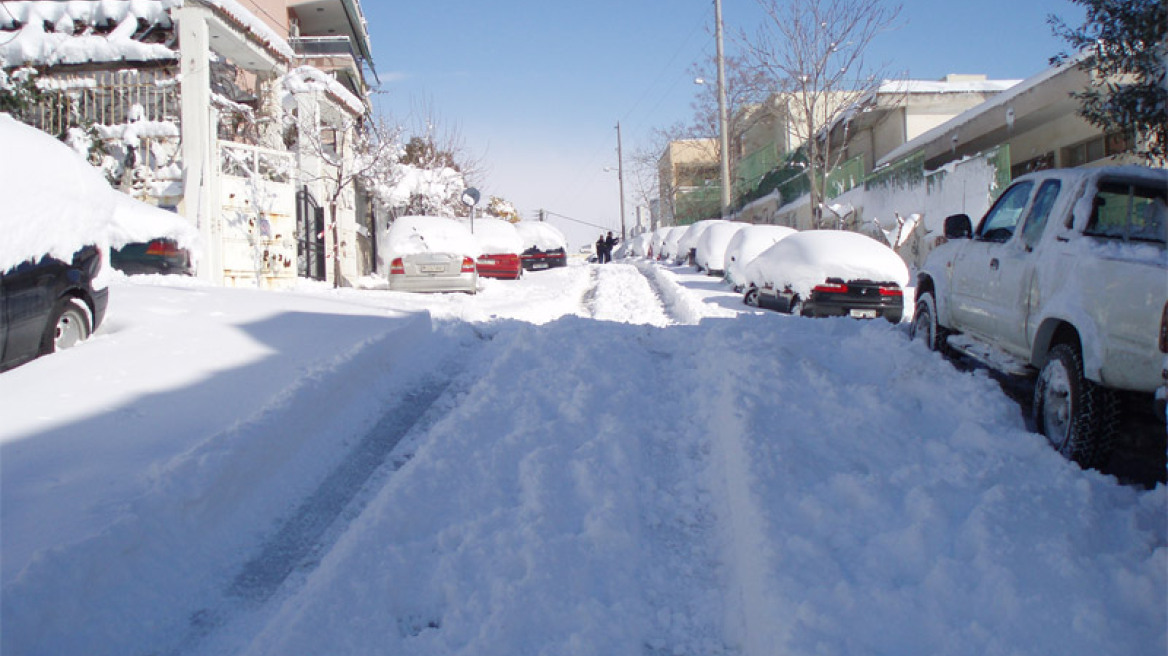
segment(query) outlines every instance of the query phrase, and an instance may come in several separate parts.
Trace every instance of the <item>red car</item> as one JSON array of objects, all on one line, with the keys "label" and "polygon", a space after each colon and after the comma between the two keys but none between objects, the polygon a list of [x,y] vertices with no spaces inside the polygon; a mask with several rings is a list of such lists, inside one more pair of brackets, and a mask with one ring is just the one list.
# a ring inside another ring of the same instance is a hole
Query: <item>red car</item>
[{"label": "red car", "polygon": [[523,269],[520,256],[514,253],[500,253],[496,254],[482,254],[477,260],[478,273],[480,277],[514,280],[522,276]]},{"label": "red car", "polygon": [[478,218],[473,221],[472,230],[482,253],[477,260],[478,275],[482,277],[512,280],[520,278],[523,271],[520,254],[522,247],[522,243],[513,223],[495,218]]}]

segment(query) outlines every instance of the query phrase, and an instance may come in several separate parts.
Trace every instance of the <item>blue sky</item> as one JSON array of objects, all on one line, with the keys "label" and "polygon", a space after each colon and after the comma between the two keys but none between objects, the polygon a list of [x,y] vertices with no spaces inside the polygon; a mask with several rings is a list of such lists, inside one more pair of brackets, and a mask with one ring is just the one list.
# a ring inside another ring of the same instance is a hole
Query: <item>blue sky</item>
[{"label": "blue sky", "polygon": [[[514,203],[528,219],[540,208],[593,224],[620,230],[617,173],[603,170],[617,165],[615,124],[621,121],[626,170],[629,153],[649,142],[653,129],[667,127],[692,116],[691,101],[700,88],[693,84],[690,64],[713,56],[713,0],[594,0],[590,2],[447,0],[408,2],[368,0],[362,4],[369,22],[376,68],[383,82],[374,107],[402,122],[420,106],[441,125],[457,129],[468,152],[483,163],[484,175],[474,181],[485,195],[499,195]],[[1045,22],[1052,12],[1077,25],[1084,12],[1068,0],[905,0],[897,27],[876,39],[869,58],[915,79],[938,79],[949,73],[985,73],[992,79],[1022,79],[1040,72],[1063,46]],[[736,49],[733,36],[752,27],[762,17],[755,0],[722,0],[728,53]],[[553,217],[577,246],[593,239],[600,229]],[[626,177],[626,221],[633,223],[631,175]]]}]

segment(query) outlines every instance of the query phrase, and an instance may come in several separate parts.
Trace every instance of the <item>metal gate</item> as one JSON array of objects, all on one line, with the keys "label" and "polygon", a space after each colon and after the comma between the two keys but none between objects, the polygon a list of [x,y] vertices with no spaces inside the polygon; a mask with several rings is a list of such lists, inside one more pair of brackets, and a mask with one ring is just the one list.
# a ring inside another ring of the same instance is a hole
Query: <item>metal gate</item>
[{"label": "metal gate", "polygon": [[298,276],[324,281],[326,277],[325,248],[325,228],[324,209],[317,202],[306,185],[297,194],[297,218]]}]

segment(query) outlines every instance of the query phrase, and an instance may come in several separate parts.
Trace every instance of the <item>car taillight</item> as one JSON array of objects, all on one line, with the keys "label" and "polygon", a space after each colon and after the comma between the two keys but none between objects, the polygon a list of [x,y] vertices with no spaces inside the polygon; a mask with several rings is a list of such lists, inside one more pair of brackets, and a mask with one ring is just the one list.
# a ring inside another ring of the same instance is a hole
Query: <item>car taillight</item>
[{"label": "car taillight", "polygon": [[390,274],[399,274],[404,275],[405,272],[404,267],[404,263],[402,258],[395,258],[391,263]]},{"label": "car taillight", "polygon": [[176,245],[170,242],[163,240],[153,240],[148,245],[146,251],[146,255],[157,256],[174,256],[178,254],[178,249]]},{"label": "car taillight", "polygon": [[903,297],[903,292],[900,288],[896,287],[879,287],[879,293],[881,296],[892,297]]},{"label": "car taillight", "polygon": [[827,293],[848,293],[848,288],[846,284],[830,283],[825,283],[815,286],[813,289],[814,292]]},{"label": "car taillight", "polygon": [[1162,318],[1159,336],[1159,348],[1162,353],[1168,353],[1168,303],[1166,303],[1162,314]]},{"label": "car taillight", "polygon": [[476,271],[474,259],[470,257],[464,257],[461,270],[462,273],[473,273]]}]

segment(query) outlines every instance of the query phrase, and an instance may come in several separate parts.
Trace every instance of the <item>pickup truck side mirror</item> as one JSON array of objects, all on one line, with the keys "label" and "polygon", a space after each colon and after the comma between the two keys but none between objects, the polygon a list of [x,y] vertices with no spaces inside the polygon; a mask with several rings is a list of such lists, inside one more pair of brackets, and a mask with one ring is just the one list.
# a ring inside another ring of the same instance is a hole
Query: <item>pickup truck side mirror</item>
[{"label": "pickup truck side mirror", "polygon": [[964,214],[950,215],[944,220],[944,234],[947,239],[967,239],[972,237],[972,222],[968,215]]}]

